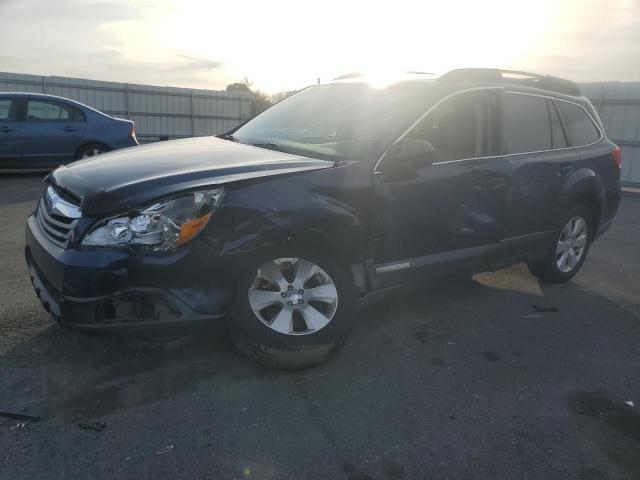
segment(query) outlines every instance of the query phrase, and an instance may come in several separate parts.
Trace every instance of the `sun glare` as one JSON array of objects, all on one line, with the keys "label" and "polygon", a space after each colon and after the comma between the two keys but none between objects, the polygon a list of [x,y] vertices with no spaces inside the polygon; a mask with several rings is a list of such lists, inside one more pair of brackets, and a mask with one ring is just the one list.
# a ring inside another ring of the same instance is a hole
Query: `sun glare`
[{"label": "sun glare", "polygon": [[381,72],[418,71],[439,72],[462,66],[488,66],[507,67],[525,56],[542,34],[551,20],[552,0],[539,0],[535,6],[511,0],[454,0],[446,3],[398,1],[381,3],[328,0],[307,5],[305,10],[300,10],[298,2],[246,2],[242,12],[229,3],[200,2],[193,0],[175,4],[168,1],[158,8],[152,21],[115,22],[104,27],[116,36],[129,39],[122,43],[121,53],[130,59],[161,60],[172,54],[176,55],[186,52],[196,57],[220,60],[224,66],[201,80],[208,83],[237,81],[245,76],[253,80],[255,87],[268,91],[298,88],[313,83],[319,78],[324,81],[351,71]]}]

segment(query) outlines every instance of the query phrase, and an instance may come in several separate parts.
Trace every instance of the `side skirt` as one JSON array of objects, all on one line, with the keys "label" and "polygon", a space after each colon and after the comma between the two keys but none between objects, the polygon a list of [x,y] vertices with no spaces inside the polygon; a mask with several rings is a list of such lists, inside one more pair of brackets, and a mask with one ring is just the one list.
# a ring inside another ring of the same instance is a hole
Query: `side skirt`
[{"label": "side skirt", "polygon": [[370,269],[369,273],[371,280],[372,289],[375,290],[405,283],[411,283],[427,276],[435,276],[449,273],[464,272],[472,273],[487,270],[497,261],[500,250],[500,243],[440,253],[393,262],[375,265]]},{"label": "side skirt", "polygon": [[434,254],[375,265],[368,270],[372,291],[414,282],[428,277],[446,274],[462,273],[471,275],[476,273],[504,268],[519,262],[543,258],[546,254],[546,247],[555,232],[549,231],[529,234],[502,240],[498,243]]}]

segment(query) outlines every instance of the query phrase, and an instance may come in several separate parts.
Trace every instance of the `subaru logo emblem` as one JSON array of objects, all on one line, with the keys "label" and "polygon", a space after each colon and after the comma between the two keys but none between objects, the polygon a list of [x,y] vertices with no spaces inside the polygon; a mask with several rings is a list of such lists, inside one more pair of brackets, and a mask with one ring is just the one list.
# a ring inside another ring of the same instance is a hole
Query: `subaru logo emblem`
[{"label": "subaru logo emblem", "polygon": [[43,195],[44,205],[48,213],[74,219],[81,217],[81,212],[79,208],[60,197],[56,191],[52,188],[48,187]]},{"label": "subaru logo emblem", "polygon": [[52,213],[54,210],[57,202],[58,196],[51,188],[48,188],[45,194],[45,205],[47,209],[48,212]]}]

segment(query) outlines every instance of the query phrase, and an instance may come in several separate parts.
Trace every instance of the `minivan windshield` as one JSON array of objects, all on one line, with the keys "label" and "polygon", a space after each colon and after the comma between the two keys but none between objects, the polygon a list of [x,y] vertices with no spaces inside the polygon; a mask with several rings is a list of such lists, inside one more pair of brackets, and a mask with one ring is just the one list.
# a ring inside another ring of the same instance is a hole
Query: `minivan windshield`
[{"label": "minivan windshield", "polygon": [[419,98],[424,97],[426,82],[394,84],[385,88],[374,88],[364,83],[337,83],[310,87],[280,102],[233,132],[232,139],[240,142],[291,153],[332,160],[338,160],[356,156],[365,146],[391,125],[401,125],[403,121],[414,117]]}]

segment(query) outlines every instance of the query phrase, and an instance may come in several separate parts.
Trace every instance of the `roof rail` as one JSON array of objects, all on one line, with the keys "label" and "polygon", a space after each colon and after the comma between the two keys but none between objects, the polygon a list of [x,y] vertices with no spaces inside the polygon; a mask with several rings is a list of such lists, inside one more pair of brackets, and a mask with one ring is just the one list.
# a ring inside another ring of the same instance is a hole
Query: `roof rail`
[{"label": "roof rail", "polygon": [[462,69],[455,69],[439,77],[437,81],[480,82],[494,82],[516,84],[528,86],[556,92],[573,96],[580,96],[581,93],[577,85],[572,81],[548,75],[541,75],[523,71],[481,68],[466,68]]},{"label": "roof rail", "polygon": [[334,78],[333,81],[349,79],[354,78],[363,77],[364,75],[363,73],[359,72],[351,72],[344,74]]},{"label": "roof rail", "polygon": [[[337,77],[333,78],[333,81],[342,80],[361,77],[366,77],[368,73],[358,72],[351,72],[344,74]],[[403,72],[398,72],[398,75],[404,74],[411,75],[430,75],[432,76],[436,74],[431,72],[419,71],[407,71]]]}]

